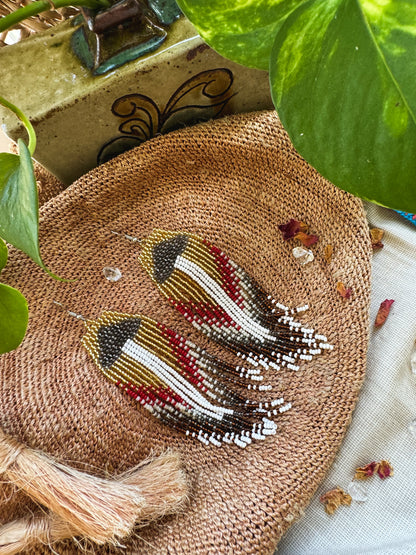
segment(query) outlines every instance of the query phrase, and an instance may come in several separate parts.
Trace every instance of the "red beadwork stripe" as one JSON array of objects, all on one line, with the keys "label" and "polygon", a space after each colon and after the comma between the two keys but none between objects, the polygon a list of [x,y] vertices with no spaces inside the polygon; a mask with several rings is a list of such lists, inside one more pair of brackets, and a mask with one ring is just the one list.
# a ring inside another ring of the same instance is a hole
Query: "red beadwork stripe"
[{"label": "red beadwork stripe", "polygon": [[167,339],[178,364],[182,370],[181,372],[188,381],[196,386],[201,390],[206,391],[206,389],[203,385],[204,378],[200,375],[198,366],[195,363],[195,359],[189,354],[189,349],[185,344],[186,340],[182,336],[177,337],[178,334],[164,325],[161,329],[161,335]]},{"label": "red beadwork stripe", "polygon": [[180,302],[171,298],[168,299],[182,315],[188,314],[188,318],[192,321],[196,320],[198,324],[206,323],[211,326],[215,324],[218,327],[230,327],[230,326],[238,328],[235,322],[227,312],[223,308],[218,305],[213,305],[198,303],[199,304]]},{"label": "red beadwork stripe", "polygon": [[219,248],[209,243],[208,241],[204,240],[203,242],[213,256],[222,279],[222,288],[234,302],[237,302],[242,309],[243,307],[243,299],[239,285],[240,279],[236,276],[235,269],[229,265],[229,257],[223,254]]},{"label": "red beadwork stripe", "polygon": [[183,400],[181,396],[168,387],[159,386],[158,388],[145,385],[139,386],[129,383],[123,383],[120,379],[116,384],[130,396],[136,400],[143,401],[153,406],[156,403],[162,401],[162,406],[164,406],[168,403],[175,405],[178,403],[189,407],[190,405]]}]

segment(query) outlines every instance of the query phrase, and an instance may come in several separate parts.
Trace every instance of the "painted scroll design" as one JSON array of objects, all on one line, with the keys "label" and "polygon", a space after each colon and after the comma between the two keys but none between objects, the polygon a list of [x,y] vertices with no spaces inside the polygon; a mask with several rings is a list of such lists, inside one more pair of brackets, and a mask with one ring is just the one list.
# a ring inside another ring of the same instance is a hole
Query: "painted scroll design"
[{"label": "painted scroll design", "polygon": [[159,134],[163,134],[180,128],[223,116],[230,112],[228,108],[229,101],[235,94],[232,86],[234,81],[232,72],[224,67],[198,73],[183,84],[173,93],[162,111],[151,97],[136,93],[122,96],[115,101],[112,106],[112,114],[121,120],[118,129],[122,135],[116,137],[105,143],[98,153],[97,160],[98,164],[104,163],[125,151],[137,146]]}]

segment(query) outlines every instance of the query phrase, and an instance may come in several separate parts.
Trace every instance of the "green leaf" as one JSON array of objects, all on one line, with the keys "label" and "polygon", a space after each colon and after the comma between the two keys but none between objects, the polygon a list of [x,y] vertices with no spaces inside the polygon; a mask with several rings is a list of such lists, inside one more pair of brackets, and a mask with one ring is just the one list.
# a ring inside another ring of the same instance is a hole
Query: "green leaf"
[{"label": "green leaf", "polygon": [[0,236],[7,242],[26,253],[35,262],[49,273],[41,258],[38,239],[38,193],[32,160],[28,148],[20,138],[18,142],[20,156],[6,153],[0,153]]},{"label": "green leaf", "polygon": [[280,117],[298,152],[323,175],[339,187],[363,198],[397,209],[416,212],[416,2],[368,0],[310,0],[297,8],[286,20],[278,32],[271,56],[270,74],[273,98]]},{"label": "green leaf", "polygon": [[287,16],[306,0],[226,0],[177,0],[180,7],[185,14],[195,26],[202,37],[209,45],[222,55],[243,65],[268,70],[270,53],[277,31]]},{"label": "green leaf", "polygon": [[18,291],[12,287],[4,284],[0,284],[0,354],[11,351],[17,347],[22,341],[26,331],[28,320],[28,306],[25,297]]},{"label": "green leaf", "polygon": [[0,272],[5,266],[7,262],[8,254],[8,250],[6,245],[2,239],[0,237]]}]

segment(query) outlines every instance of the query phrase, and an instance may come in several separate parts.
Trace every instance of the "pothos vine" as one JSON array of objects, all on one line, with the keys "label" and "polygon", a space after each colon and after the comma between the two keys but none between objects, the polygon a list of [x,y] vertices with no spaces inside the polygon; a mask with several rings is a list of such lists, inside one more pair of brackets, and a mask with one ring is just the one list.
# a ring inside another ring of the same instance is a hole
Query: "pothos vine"
[{"label": "pothos vine", "polygon": [[[38,238],[39,219],[38,214],[38,193],[32,158],[36,148],[36,135],[33,127],[26,115],[16,106],[0,96],[0,105],[12,111],[20,119],[28,134],[27,145],[22,139],[18,139],[18,154],[0,153],[0,273],[7,263],[8,251],[7,244],[12,245],[25,253],[52,277],[58,279],[45,265],[41,256]],[[20,344],[25,335],[28,321],[28,304],[24,296],[11,286],[0,283],[0,354],[13,350]],[[25,19],[51,9],[51,3],[47,0],[37,0],[5,16],[0,19],[0,33],[13,27]],[[107,9],[110,5],[109,0],[54,0],[54,7],[58,9],[69,6],[80,6],[95,10]]]}]

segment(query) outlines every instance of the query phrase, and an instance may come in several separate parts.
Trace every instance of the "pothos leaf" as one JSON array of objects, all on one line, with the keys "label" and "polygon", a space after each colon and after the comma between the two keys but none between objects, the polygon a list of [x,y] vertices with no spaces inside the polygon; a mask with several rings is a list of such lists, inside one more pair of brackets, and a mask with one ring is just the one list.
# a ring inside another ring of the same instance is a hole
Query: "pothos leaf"
[{"label": "pothos leaf", "polygon": [[271,50],[277,30],[288,15],[306,0],[227,0],[227,2],[216,0],[177,0],[180,7],[185,14],[196,27],[204,40],[217,51],[224,56],[246,66],[267,69]]},{"label": "pothos leaf", "polygon": [[28,320],[28,307],[26,299],[21,293],[12,287],[4,284],[0,284],[0,354],[11,351],[17,347],[22,341],[26,331]]},{"label": "pothos leaf", "polygon": [[416,0],[271,0],[178,0],[181,8],[207,42],[223,56],[248,66],[270,69],[272,94],[277,111],[297,150],[322,174],[338,186],[356,195],[393,208],[416,213]]},{"label": "pothos leaf", "polygon": [[2,239],[0,237],[0,272],[5,266],[7,262],[8,254],[8,250],[6,245]]},{"label": "pothos leaf", "polygon": [[310,0],[297,8],[286,20],[278,32],[272,52],[270,69],[273,99],[281,120],[298,152],[322,174],[336,185],[356,195],[389,207],[416,212],[416,3],[399,0],[384,2],[373,0]]},{"label": "pothos leaf", "polygon": [[38,194],[32,159],[29,150],[20,138],[18,142],[20,156],[4,153],[0,153],[0,236],[7,242],[26,253],[29,257],[50,274],[42,260],[39,248],[38,235]]}]

